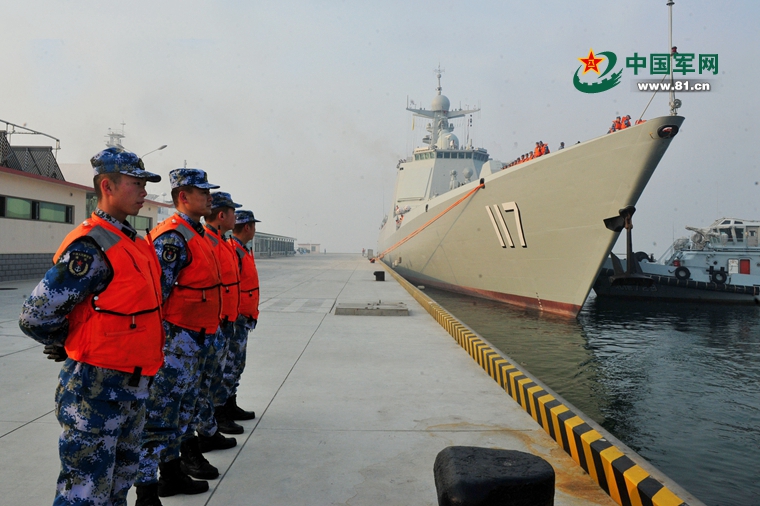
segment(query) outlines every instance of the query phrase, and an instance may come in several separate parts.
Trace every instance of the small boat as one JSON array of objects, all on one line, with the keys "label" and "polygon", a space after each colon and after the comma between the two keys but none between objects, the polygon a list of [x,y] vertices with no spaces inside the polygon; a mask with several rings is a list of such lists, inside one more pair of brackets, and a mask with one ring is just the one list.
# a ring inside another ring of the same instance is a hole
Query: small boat
[{"label": "small boat", "polygon": [[[641,251],[633,255],[633,265],[628,270],[627,260],[622,260],[613,254],[605,261],[593,287],[598,297],[610,297],[644,299],[676,300],[746,304],[760,303],[760,221],[731,218],[721,218],[705,228],[685,227],[694,234],[677,239],[659,261]],[[619,282],[625,271],[637,276],[638,283]]]}]

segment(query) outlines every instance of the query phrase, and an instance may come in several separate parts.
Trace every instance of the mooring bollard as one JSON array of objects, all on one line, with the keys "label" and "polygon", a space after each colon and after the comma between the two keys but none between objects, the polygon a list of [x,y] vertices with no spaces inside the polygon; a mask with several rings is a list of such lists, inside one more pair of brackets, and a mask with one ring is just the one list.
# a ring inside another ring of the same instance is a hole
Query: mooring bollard
[{"label": "mooring bollard", "polygon": [[385,271],[374,271],[375,279],[377,281],[384,281],[385,279]]},{"label": "mooring bollard", "polygon": [[507,450],[462,446],[452,446],[444,449],[435,457],[434,474],[439,506],[554,506],[555,471],[548,462],[538,456],[514,450]]}]

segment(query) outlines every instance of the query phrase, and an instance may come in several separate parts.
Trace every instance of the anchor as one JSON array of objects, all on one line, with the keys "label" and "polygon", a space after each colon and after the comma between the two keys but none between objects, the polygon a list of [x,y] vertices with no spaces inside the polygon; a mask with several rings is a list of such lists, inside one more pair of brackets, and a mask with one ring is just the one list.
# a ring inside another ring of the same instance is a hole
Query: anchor
[{"label": "anchor", "polygon": [[633,253],[632,238],[632,217],[636,210],[634,206],[628,206],[619,210],[619,216],[608,218],[603,220],[606,228],[614,232],[618,233],[624,229],[626,230],[626,255],[627,267],[624,272],[620,259],[614,253],[610,252],[610,257],[613,265],[614,275],[609,278],[612,286],[637,286],[650,287],[655,283],[652,278],[644,274],[640,266]]}]

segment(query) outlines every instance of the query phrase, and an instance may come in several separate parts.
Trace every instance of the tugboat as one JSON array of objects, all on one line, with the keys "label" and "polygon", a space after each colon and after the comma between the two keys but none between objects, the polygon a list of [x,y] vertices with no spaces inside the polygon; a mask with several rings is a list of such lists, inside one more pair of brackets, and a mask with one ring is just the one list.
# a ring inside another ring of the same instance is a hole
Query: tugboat
[{"label": "tugboat", "polygon": [[438,86],[430,110],[406,108],[417,117],[426,118],[428,134],[410,156],[397,164],[397,179],[390,214],[382,220],[377,258],[411,282],[573,317],[577,316],[604,261],[623,227],[604,225],[621,219],[621,209],[634,206],[684,119],[672,107],[670,116],[660,117],[553,152],[524,163],[509,166],[492,158],[485,148],[474,147],[471,141],[461,146],[450,120],[471,114],[478,110],[451,109],[449,99],[442,94],[441,69],[437,69]]},{"label": "tugboat", "polygon": [[731,218],[721,218],[705,228],[686,227],[693,235],[677,239],[663,256],[664,261],[658,262],[644,252],[635,253],[631,270],[649,279],[651,283],[627,284],[615,283],[614,277],[628,269],[627,260],[620,260],[613,253],[605,262],[593,287],[598,297],[609,297],[635,299],[658,299],[745,304],[760,303],[760,221]]}]

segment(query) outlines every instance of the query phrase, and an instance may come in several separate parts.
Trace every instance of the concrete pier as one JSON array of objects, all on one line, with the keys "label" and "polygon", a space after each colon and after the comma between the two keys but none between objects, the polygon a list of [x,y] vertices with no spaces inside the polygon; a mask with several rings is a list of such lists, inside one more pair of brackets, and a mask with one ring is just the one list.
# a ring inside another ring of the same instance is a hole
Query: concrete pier
[{"label": "concrete pier", "polygon": [[[163,505],[437,505],[433,469],[436,454],[447,446],[458,445],[510,449],[536,454],[550,462],[556,473],[555,505],[615,504],[599,485],[491,378],[397,281],[388,275],[385,282],[376,281],[373,272],[379,268],[358,255],[312,255],[258,261],[261,285],[261,317],[249,342],[248,361],[237,400],[243,408],[256,410],[256,420],[239,422],[246,428],[235,449],[205,454],[222,474],[207,494],[162,498]],[[0,283],[0,499],[0,503],[11,505],[51,504],[58,470],[57,440],[60,429],[53,412],[53,394],[60,365],[46,360],[40,345],[22,335],[16,323],[21,304],[38,280]],[[405,302],[410,316],[335,316],[332,310],[336,304],[336,303]]]}]

